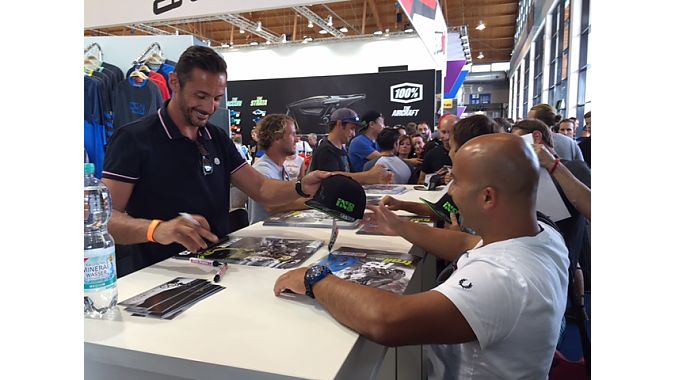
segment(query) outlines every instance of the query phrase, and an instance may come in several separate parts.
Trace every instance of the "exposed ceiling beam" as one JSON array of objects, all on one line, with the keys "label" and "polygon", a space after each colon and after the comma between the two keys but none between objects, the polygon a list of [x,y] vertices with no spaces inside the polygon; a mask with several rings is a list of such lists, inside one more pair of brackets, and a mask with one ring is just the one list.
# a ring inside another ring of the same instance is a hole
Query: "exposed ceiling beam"
[{"label": "exposed ceiling beam", "polygon": [[368,0],[364,0],[362,16],[362,25],[361,34],[365,34],[366,19],[367,1]]},{"label": "exposed ceiling beam", "polygon": [[383,28],[380,19],[378,11],[375,4],[373,0],[368,0],[369,5],[371,12],[376,20],[376,24],[378,28],[378,30],[383,31]]},{"label": "exposed ceiling beam", "polygon": [[332,15],[343,23],[343,26],[347,27],[358,33],[358,30],[351,24],[345,20],[339,15],[330,8],[325,4],[322,4],[324,8],[326,8]]},{"label": "exposed ceiling beam", "polygon": [[267,31],[264,27],[260,31],[256,30],[257,24],[240,15],[234,14],[227,14],[220,16],[220,19],[236,26],[243,30],[259,36],[271,42],[282,42],[282,37]]},{"label": "exposed ceiling beam", "polygon": [[330,33],[334,36],[340,38],[341,38],[346,36],[341,32],[332,26],[329,26],[325,20],[305,6],[300,6],[291,8],[305,17],[314,24],[325,30]]}]

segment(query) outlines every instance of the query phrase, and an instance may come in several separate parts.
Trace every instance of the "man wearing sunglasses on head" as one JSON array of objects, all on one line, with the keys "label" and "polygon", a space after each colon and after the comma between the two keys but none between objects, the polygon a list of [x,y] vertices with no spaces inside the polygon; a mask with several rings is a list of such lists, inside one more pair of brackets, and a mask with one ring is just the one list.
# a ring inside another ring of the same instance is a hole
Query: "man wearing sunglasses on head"
[{"label": "man wearing sunglasses on head", "polygon": [[390,183],[393,177],[393,173],[387,171],[383,165],[376,165],[370,170],[362,172],[353,173],[345,146],[355,135],[355,132],[361,123],[361,119],[356,112],[348,108],[341,108],[334,111],[330,116],[329,129],[327,138],[322,140],[313,153],[312,161],[309,166],[308,173],[318,170],[327,171],[347,175],[362,184],[367,184]]},{"label": "man wearing sunglasses on head", "polygon": [[182,54],[169,80],[172,96],[158,111],[117,129],[110,140],[104,162],[103,181],[110,190],[114,209],[108,227],[117,244],[130,247],[117,250],[117,270],[120,277],[168,258],[185,249],[196,251],[226,236],[230,231],[228,220],[231,183],[257,202],[269,205],[278,205],[288,203],[300,197],[310,197],[317,191],[322,180],[331,174],[319,171],[303,177],[302,182],[286,182],[267,179],[245,162],[225,131],[208,122],[209,117],[216,112],[225,94],[227,79],[227,65],[219,54],[207,47],[191,46]]}]

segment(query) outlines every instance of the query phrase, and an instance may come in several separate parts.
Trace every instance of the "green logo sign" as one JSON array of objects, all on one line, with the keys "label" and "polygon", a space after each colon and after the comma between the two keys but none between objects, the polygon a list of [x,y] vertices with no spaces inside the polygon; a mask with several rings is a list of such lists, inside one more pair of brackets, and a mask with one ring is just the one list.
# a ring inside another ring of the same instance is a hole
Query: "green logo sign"
[{"label": "green logo sign", "polygon": [[336,206],[348,212],[352,212],[354,209],[355,205],[352,203],[347,201],[340,198],[338,198],[336,204]]},{"label": "green logo sign", "polygon": [[457,208],[453,206],[451,202],[448,201],[443,204],[443,209],[450,213],[452,213],[457,214],[458,212]]}]

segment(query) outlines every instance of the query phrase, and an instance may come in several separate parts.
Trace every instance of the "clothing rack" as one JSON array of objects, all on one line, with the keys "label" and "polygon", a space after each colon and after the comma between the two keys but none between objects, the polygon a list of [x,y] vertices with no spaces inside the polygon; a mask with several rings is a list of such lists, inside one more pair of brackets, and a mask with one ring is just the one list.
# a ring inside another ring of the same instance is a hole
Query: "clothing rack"
[{"label": "clothing rack", "polygon": [[[99,44],[95,42],[87,46],[84,50],[84,55],[87,56],[91,56],[95,57],[100,61],[102,61],[102,50]],[[96,55],[90,52],[95,48],[96,48]]]},{"label": "clothing rack", "polygon": [[133,62],[133,65],[139,65],[143,63],[154,55],[161,57],[162,51],[160,46],[158,42],[153,42],[146,50],[142,55]]}]

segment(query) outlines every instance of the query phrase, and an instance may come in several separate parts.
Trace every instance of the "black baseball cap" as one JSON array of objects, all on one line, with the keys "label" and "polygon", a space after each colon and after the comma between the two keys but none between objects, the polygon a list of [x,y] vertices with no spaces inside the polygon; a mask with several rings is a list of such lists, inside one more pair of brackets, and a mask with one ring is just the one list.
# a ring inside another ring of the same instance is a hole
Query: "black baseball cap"
[{"label": "black baseball cap", "polygon": [[330,117],[330,122],[335,122],[340,121],[344,123],[351,123],[359,125],[361,124],[361,120],[357,113],[353,110],[349,108],[341,108],[334,110]]},{"label": "black baseball cap", "polygon": [[308,206],[318,210],[332,217],[349,222],[353,222],[363,218],[366,202],[366,195],[362,186],[356,181],[349,177],[342,175],[332,175],[321,182],[320,187],[312,199],[304,203]]},{"label": "black baseball cap", "polygon": [[435,204],[425,199],[420,198],[422,202],[430,208],[439,219],[443,220],[447,223],[451,223],[450,214],[451,212],[455,214],[457,219],[459,216],[459,211],[452,198],[450,194],[446,193]]},{"label": "black baseball cap", "polygon": [[367,128],[370,122],[375,122],[378,118],[384,116],[379,112],[374,110],[370,110],[361,115],[362,124],[359,130],[361,131],[362,130]]}]

